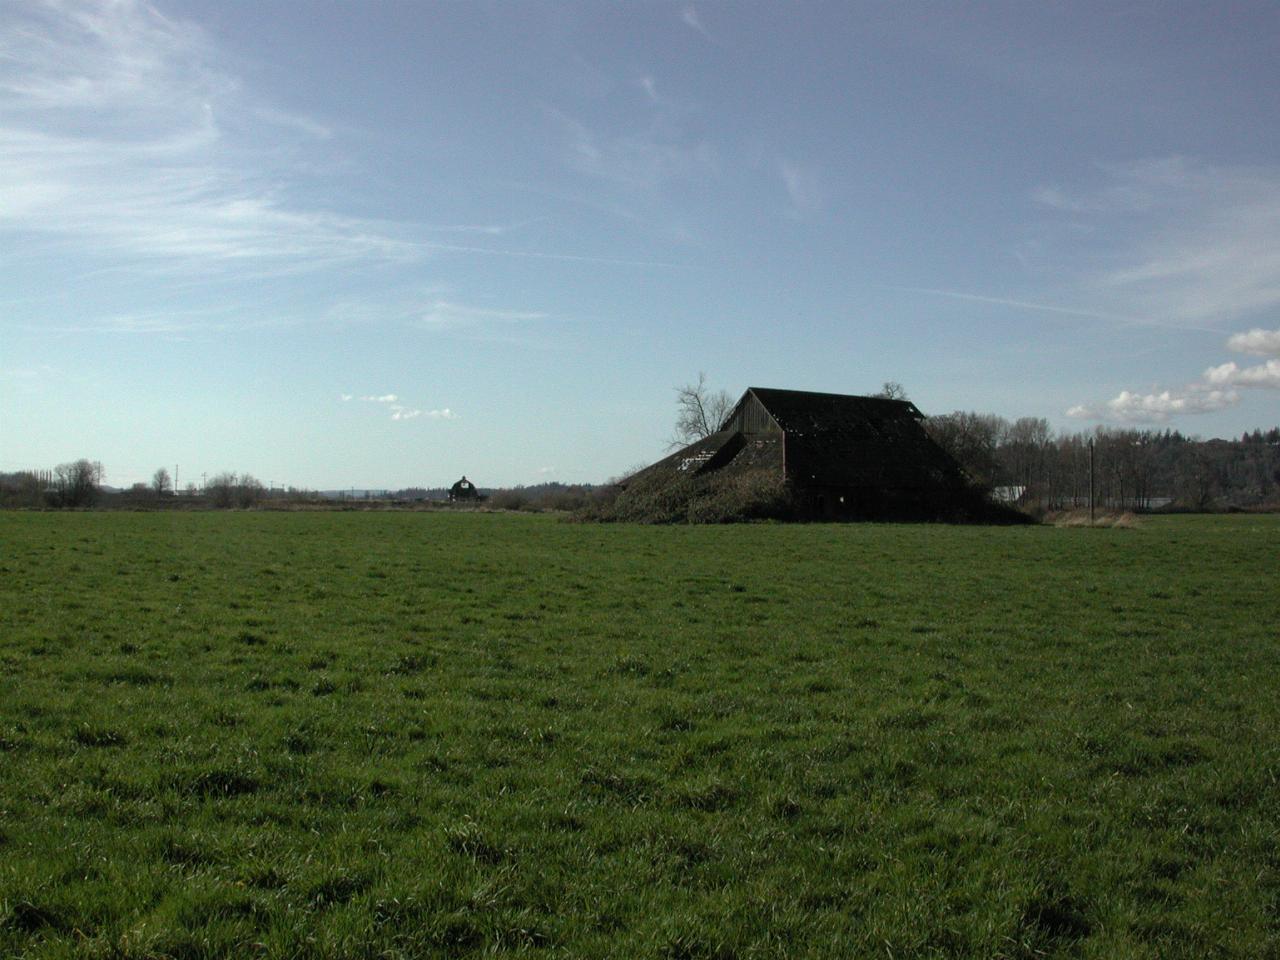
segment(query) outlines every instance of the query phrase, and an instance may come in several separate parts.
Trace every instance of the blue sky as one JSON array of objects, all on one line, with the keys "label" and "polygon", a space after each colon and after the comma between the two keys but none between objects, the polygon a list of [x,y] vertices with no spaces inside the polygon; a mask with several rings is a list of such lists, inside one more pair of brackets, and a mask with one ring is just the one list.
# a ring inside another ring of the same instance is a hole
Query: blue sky
[{"label": "blue sky", "polygon": [[0,470],[47,466],[83,456],[103,461],[109,484],[127,485],[176,462],[184,481],[226,469],[309,487],[440,485],[465,472],[483,485],[603,480],[662,454],[674,419],[674,387],[699,373],[735,394],[750,384],[865,394],[895,379],[927,414],[961,409],[1045,418],[1062,431],[1131,423],[1220,437],[1280,422],[1280,7],[1260,4],[568,3],[52,2],[0,1]]}]

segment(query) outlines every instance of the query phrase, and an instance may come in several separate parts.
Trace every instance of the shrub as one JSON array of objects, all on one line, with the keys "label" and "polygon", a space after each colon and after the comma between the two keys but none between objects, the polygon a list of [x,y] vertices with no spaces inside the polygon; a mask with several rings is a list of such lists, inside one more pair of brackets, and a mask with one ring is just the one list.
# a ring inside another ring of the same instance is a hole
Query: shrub
[{"label": "shrub", "polygon": [[488,506],[493,509],[514,511],[531,509],[533,505],[528,497],[519,490],[510,489],[496,491],[488,499]]}]

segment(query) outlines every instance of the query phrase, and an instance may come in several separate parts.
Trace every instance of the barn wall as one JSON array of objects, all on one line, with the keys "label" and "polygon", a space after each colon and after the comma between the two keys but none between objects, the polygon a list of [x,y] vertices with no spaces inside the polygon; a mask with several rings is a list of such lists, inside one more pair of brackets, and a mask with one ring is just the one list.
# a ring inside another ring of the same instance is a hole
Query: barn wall
[{"label": "barn wall", "polygon": [[747,434],[777,433],[782,431],[777,423],[752,392],[743,398],[727,425],[726,429]]}]

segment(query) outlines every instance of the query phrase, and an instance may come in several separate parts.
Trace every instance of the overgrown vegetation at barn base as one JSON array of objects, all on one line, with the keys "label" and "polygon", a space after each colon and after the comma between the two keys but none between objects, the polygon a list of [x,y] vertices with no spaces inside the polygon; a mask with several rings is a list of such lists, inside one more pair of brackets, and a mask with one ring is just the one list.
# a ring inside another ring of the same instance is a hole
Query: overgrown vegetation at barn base
[{"label": "overgrown vegetation at barn base", "polygon": [[[784,480],[771,471],[760,470],[731,473],[714,473],[694,476],[651,473],[632,478],[624,487],[613,487],[611,494],[603,494],[571,515],[574,520],[596,522],[621,522],[651,524],[717,524],[772,520],[783,521],[811,520],[816,518],[796,511],[795,501]],[[1012,507],[990,502],[978,488],[957,490],[946,504],[924,511],[916,501],[867,503],[865,516],[847,515],[841,519],[876,519],[884,521],[920,521],[1009,525],[1036,523],[1032,517]]]},{"label": "overgrown vegetation at barn base", "polygon": [[637,477],[623,489],[619,487],[611,498],[601,498],[587,505],[575,514],[576,519],[604,522],[624,522],[662,524],[683,523],[726,523],[773,519],[791,519],[792,512],[784,481],[778,475],[764,471],[746,471],[734,474],[715,473],[701,476],[652,474]]}]

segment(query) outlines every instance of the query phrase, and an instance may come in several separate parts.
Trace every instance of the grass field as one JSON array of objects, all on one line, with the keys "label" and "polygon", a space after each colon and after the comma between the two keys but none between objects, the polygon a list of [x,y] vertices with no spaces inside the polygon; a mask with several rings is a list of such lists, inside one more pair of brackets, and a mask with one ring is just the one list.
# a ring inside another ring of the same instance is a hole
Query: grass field
[{"label": "grass field", "polygon": [[1278,957],[1280,945],[1280,516],[1150,519],[1134,530],[848,525],[641,528],[566,524],[540,516],[416,513],[67,514],[0,514],[0,957],[407,957],[502,953],[574,957]]}]

